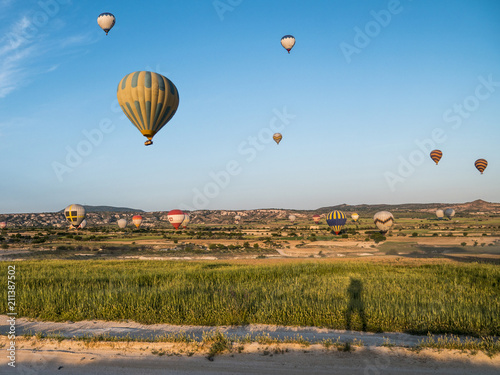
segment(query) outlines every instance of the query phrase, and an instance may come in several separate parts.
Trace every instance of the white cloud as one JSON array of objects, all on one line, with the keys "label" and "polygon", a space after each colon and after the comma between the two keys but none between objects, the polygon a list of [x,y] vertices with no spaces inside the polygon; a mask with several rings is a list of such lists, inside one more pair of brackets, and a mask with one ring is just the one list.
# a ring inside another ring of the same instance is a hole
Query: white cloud
[{"label": "white cloud", "polygon": [[[0,31],[0,35],[4,35],[0,39],[0,98],[3,98],[17,89],[25,86],[34,80],[37,75],[54,71],[59,67],[61,56],[78,53],[78,47],[95,43],[98,39],[90,33],[84,33],[72,35],[65,35],[61,37],[57,30],[61,27],[57,17],[49,19],[48,23],[42,26],[35,26],[27,13],[9,26]],[[0,0],[0,9],[11,2]]]}]

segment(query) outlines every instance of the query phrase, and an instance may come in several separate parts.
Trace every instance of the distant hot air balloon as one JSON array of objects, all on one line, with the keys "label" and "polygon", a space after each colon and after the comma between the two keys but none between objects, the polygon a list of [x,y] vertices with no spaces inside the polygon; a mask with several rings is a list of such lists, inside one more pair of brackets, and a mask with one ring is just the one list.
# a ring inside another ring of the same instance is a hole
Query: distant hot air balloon
[{"label": "distant hot air balloon", "polygon": [[289,215],[289,217],[288,217],[291,222],[293,223],[295,221],[296,217],[295,215]]},{"label": "distant hot air balloon", "polygon": [[84,207],[78,204],[72,204],[65,208],[64,213],[66,220],[76,229],[85,218],[86,213]]},{"label": "distant hot air balloon", "polygon": [[484,159],[479,159],[475,161],[475,166],[483,175],[483,173],[486,168],[488,164],[488,162]]},{"label": "distant hot air balloon", "polygon": [[393,226],[394,222],[394,218],[392,214],[390,212],[386,211],[379,211],[381,212],[377,212],[374,216],[374,222],[378,228],[379,228],[382,233],[385,233]]},{"label": "distant hot air balloon", "polygon": [[117,94],[118,101],[123,111],[129,119],[147,139],[144,145],[152,145],[152,139],[155,135],[175,114],[179,103],[179,94],[175,85],[167,78],[157,73],[146,71],[136,71],[125,76],[118,85]]},{"label": "distant hot air balloon", "polygon": [[345,224],[347,220],[346,215],[341,211],[337,211],[337,210],[329,213],[326,218],[327,223],[333,230],[337,235],[339,234]]},{"label": "distant hot air balloon", "polygon": [[184,214],[181,210],[175,209],[173,210],[172,210],[168,213],[167,217],[169,221],[173,226],[176,230],[177,230],[183,221],[184,219]]},{"label": "distant hot air balloon", "polygon": [[430,156],[433,161],[438,165],[438,163],[440,160],[442,156],[442,151],[436,149],[436,150],[431,151]]},{"label": "distant hot air balloon", "polygon": [[124,229],[127,225],[127,220],[125,219],[119,219],[118,221],[117,219],[117,224],[120,229]]},{"label": "distant hot air balloon", "polygon": [[290,53],[290,51],[293,47],[295,44],[295,38],[291,35],[286,35],[281,38],[281,43],[284,48]]},{"label": "distant hot air balloon", "polygon": [[351,217],[355,223],[356,221],[357,223],[358,218],[359,220],[359,215],[357,213],[353,213],[352,215],[351,213]]},{"label": "distant hot air balloon", "polygon": [[97,21],[98,25],[103,29],[106,34],[107,35],[111,28],[114,26],[116,19],[114,15],[110,13],[102,13],[98,16]]},{"label": "distant hot air balloon", "polygon": [[444,214],[447,218],[451,220],[451,219],[455,214],[455,210],[450,208],[444,210]]},{"label": "distant hot air balloon", "polygon": [[437,209],[436,211],[436,215],[438,219],[442,219],[444,216],[444,211],[441,209]]},{"label": "distant hot air balloon", "polygon": [[279,133],[275,133],[273,136],[273,139],[278,145],[282,139],[282,135]]},{"label": "distant hot air balloon", "polygon": [[84,229],[86,227],[87,223],[86,219],[85,219],[78,225],[77,229]]},{"label": "distant hot air balloon", "polygon": [[317,225],[320,222],[321,216],[316,214],[312,216],[312,218]]},{"label": "distant hot air balloon", "polygon": [[5,222],[0,222],[0,229],[5,229],[7,225],[7,223]]},{"label": "distant hot air balloon", "polygon": [[187,228],[187,226],[190,221],[190,215],[188,213],[184,213],[184,219],[181,224],[181,225],[183,228]]},{"label": "distant hot air balloon", "polygon": [[241,216],[240,215],[236,215],[234,218],[236,223],[238,224],[240,221],[241,220]]},{"label": "distant hot air balloon", "polygon": [[134,215],[132,219],[133,224],[137,227],[135,228],[139,228],[143,220],[143,217],[140,215]]}]

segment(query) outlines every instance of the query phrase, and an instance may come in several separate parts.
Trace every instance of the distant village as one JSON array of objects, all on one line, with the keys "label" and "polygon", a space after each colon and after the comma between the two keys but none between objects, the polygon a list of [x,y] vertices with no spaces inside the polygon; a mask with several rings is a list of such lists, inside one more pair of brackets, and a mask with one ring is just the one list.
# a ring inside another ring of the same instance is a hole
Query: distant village
[{"label": "distant village", "polygon": [[[293,214],[298,222],[311,219],[314,214],[324,215],[333,210],[341,210],[347,213],[357,212],[362,216],[370,216],[380,210],[388,210],[397,216],[397,212],[412,212],[418,217],[424,217],[435,214],[436,209],[453,208],[457,213],[458,218],[461,214],[472,215],[500,215],[500,203],[493,203],[477,200],[472,202],[457,204],[413,204],[391,205],[349,205],[345,204],[311,210],[271,209],[237,210],[199,210],[190,212],[191,224],[236,224],[235,217],[239,216],[242,223],[266,223],[271,221],[288,220],[289,215]],[[96,206],[85,206],[87,212],[86,216],[87,224],[91,226],[103,226],[116,224],[119,219],[125,219],[131,223],[133,215],[140,214],[143,218],[142,227],[170,227],[167,217],[168,211],[145,212],[133,209]],[[22,227],[26,228],[35,227],[67,228],[68,224],[62,210],[58,212],[33,213],[0,214],[0,222],[6,222],[8,227]]]}]

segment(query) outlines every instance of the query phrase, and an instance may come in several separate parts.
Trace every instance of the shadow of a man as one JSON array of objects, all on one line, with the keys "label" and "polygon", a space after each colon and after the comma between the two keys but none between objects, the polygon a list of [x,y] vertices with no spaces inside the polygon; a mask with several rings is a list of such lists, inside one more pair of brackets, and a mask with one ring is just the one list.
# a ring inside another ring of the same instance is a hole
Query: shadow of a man
[{"label": "shadow of a man", "polygon": [[352,315],[357,312],[358,313],[362,323],[362,331],[366,331],[367,326],[363,300],[362,295],[362,283],[359,279],[355,279],[351,278],[351,282],[348,288],[349,301],[346,312],[346,329],[351,330]]}]

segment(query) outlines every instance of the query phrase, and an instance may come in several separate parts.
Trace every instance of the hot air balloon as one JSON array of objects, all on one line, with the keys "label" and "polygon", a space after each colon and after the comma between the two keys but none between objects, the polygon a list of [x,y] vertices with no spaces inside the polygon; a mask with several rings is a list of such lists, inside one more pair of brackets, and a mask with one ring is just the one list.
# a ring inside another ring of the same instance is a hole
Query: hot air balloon
[{"label": "hot air balloon", "polygon": [[72,204],[65,208],[64,213],[66,220],[76,229],[85,218],[86,213],[84,207],[78,204]]},{"label": "hot air balloon", "polygon": [[442,151],[436,149],[436,150],[431,151],[430,156],[433,161],[438,165],[438,163],[440,160],[442,156]]},{"label": "hot air balloon", "polygon": [[116,19],[114,15],[110,13],[102,13],[98,16],[97,21],[98,25],[103,29],[106,34],[107,35],[111,28],[114,26]]},{"label": "hot air balloon", "polygon": [[454,209],[449,208],[444,210],[444,214],[447,218],[451,220],[451,219],[455,214],[455,213]]},{"label": "hot air balloon", "polygon": [[312,216],[313,221],[317,224],[320,222],[321,216],[316,214]]},{"label": "hot air balloon", "polygon": [[151,145],[153,136],[175,115],[179,102],[179,94],[175,85],[167,78],[157,73],[146,71],[136,71],[125,76],[118,85],[117,94],[118,101],[123,111],[129,119],[147,139],[144,145]]},{"label": "hot air balloon", "polygon": [[295,44],[295,38],[291,35],[286,35],[281,38],[281,44],[290,54],[290,51],[293,47]]},{"label": "hot air balloon", "polygon": [[143,217],[140,215],[134,215],[132,219],[133,224],[137,227],[135,228],[139,228],[143,220]]},{"label": "hot air balloon", "polygon": [[86,227],[87,223],[86,219],[85,219],[78,225],[77,229],[84,229]]},{"label": "hot air balloon", "polygon": [[393,216],[390,212],[386,211],[379,211],[381,212],[377,212],[374,216],[374,222],[378,228],[379,228],[382,233],[386,233],[393,225],[394,221],[394,217]]},{"label": "hot air balloon", "polygon": [[483,173],[486,168],[488,164],[488,162],[484,159],[479,159],[475,161],[475,165],[476,169],[478,169],[483,175]]},{"label": "hot air balloon", "polygon": [[327,215],[326,219],[327,223],[333,230],[337,235],[339,234],[345,224],[347,220],[346,215],[341,211],[332,211]]},{"label": "hot air balloon", "polygon": [[282,138],[282,135],[279,133],[275,133],[273,136],[273,140],[278,144],[279,144]]},{"label": "hot air balloon", "polygon": [[7,225],[7,223],[5,222],[0,222],[0,229],[5,229]]},{"label": "hot air balloon", "polygon": [[289,217],[288,217],[291,222],[293,223],[295,221],[296,217],[295,215],[289,215]]},{"label": "hot air balloon", "polygon": [[444,216],[444,211],[441,209],[437,209],[436,211],[436,215],[438,219],[442,219]]},{"label": "hot air balloon", "polygon": [[241,219],[241,216],[240,215],[236,215],[234,218],[237,225],[240,221]]},{"label": "hot air balloon", "polygon": [[169,221],[173,226],[176,230],[177,230],[183,221],[185,216],[183,212],[181,210],[175,209],[170,211],[167,215],[167,217]]},{"label": "hot air balloon", "polygon": [[117,219],[117,224],[120,229],[124,229],[127,225],[127,220],[125,219],[119,219],[118,221]]},{"label": "hot air balloon", "polygon": [[188,213],[184,213],[184,219],[181,224],[181,225],[183,228],[187,228],[187,226],[190,221],[190,215]]},{"label": "hot air balloon", "polygon": [[352,215],[351,213],[351,217],[355,223],[356,221],[357,223],[358,218],[359,220],[359,215],[357,213],[353,213]]}]

